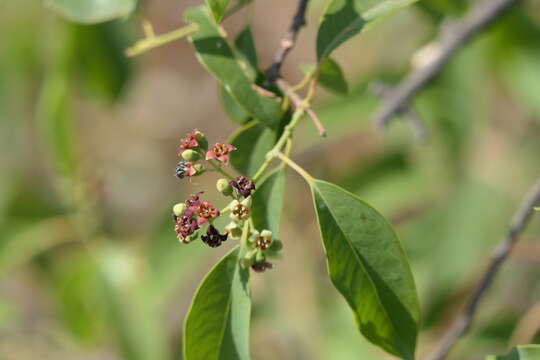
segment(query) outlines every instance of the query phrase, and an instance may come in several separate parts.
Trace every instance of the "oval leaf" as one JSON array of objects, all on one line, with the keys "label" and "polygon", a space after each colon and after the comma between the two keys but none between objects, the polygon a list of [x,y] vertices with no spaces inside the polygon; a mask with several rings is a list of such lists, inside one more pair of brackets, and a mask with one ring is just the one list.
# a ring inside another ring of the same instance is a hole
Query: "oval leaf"
[{"label": "oval leaf", "polygon": [[400,8],[412,3],[417,0],[331,0],[325,9],[323,14],[317,36],[317,56],[319,61],[326,57],[335,49],[344,42],[360,32],[366,25],[395,11]]},{"label": "oval leaf", "polygon": [[218,89],[220,101],[224,110],[227,114],[230,119],[239,124],[242,125],[249,121],[251,118],[250,114],[241,107],[234,99],[226,88],[222,84],[218,84]]},{"label": "oval leaf", "polygon": [[352,309],[361,332],[368,340],[389,352],[408,360],[414,359],[414,354],[420,314],[414,280],[406,256],[392,227],[383,216],[356,196],[335,185],[319,180],[312,180],[311,187],[316,211],[327,258],[328,271],[333,284],[345,298]]},{"label": "oval leaf", "polygon": [[252,32],[250,25],[247,25],[238,35],[235,40],[234,44],[237,52],[240,58],[245,65],[247,71],[250,78],[255,79],[257,75],[258,67],[258,61],[257,54]]},{"label": "oval leaf", "polygon": [[252,177],[263,163],[267,152],[271,150],[276,141],[276,132],[263,126],[257,121],[251,121],[232,135],[229,143],[236,147],[238,150],[231,154],[230,161],[232,166],[240,173],[248,177]]},{"label": "oval leaf", "polygon": [[109,0],[105,1],[101,0],[46,0],[45,3],[49,8],[56,11],[69,20],[80,23],[89,24],[102,22],[129,15],[137,7],[137,0]]},{"label": "oval leaf", "polygon": [[249,328],[251,304],[250,299],[250,292],[248,288],[249,271],[240,267],[238,260],[238,249],[236,248],[223,258],[209,273],[205,278],[196,293],[184,324],[184,360],[250,360],[249,349]]},{"label": "oval leaf", "polygon": [[285,184],[285,173],[284,169],[278,169],[269,175],[256,190],[253,195],[252,216],[255,229],[260,231],[266,229],[270,230],[276,236],[278,235],[282,209],[283,207]]},{"label": "oval leaf", "polygon": [[497,356],[493,355],[487,357],[486,360],[536,360],[540,359],[540,345],[524,345],[522,346],[518,346],[514,348],[509,354],[505,355],[501,355]]},{"label": "oval leaf", "polygon": [[318,83],[326,89],[330,91],[340,95],[344,95],[348,93],[348,86],[343,73],[340,66],[331,58],[327,57],[321,61],[320,66],[319,72]]},{"label": "oval leaf", "polygon": [[211,73],[227,88],[234,100],[255,118],[261,121],[266,125],[273,128],[277,128],[280,124],[281,114],[280,104],[274,99],[257,92],[254,84],[247,76],[244,72],[235,54],[222,35],[221,31],[210,19],[203,7],[191,9],[186,12],[186,20],[197,25],[199,29],[189,38],[195,48],[198,59],[207,69]]},{"label": "oval leaf", "polygon": [[206,4],[210,9],[216,22],[220,23],[224,16],[228,5],[229,4],[229,0],[206,0]]}]

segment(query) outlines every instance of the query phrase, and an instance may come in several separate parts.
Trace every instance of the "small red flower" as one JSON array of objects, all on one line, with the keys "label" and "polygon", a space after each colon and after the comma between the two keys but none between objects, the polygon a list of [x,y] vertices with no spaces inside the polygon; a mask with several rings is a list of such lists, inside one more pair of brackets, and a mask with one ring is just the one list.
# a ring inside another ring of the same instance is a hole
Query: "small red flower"
[{"label": "small red flower", "polygon": [[199,206],[201,203],[200,198],[200,194],[204,193],[203,192],[199,192],[195,194],[190,196],[186,199],[185,204],[187,207],[184,213],[186,215],[190,216],[198,210]]},{"label": "small red flower", "polygon": [[213,207],[213,205],[209,202],[203,201],[205,202],[201,202],[197,209],[195,213],[199,217],[197,220],[198,225],[201,226],[205,224],[208,221],[220,215],[219,211]]},{"label": "small red flower", "polygon": [[175,226],[175,230],[177,234],[179,239],[184,239],[195,232],[199,227],[196,220],[190,216],[182,215],[184,216],[177,217]]},{"label": "small red flower", "polygon": [[183,151],[189,149],[195,148],[199,146],[199,143],[197,139],[197,134],[200,132],[196,129],[194,129],[183,138],[182,138],[181,142],[179,146],[178,155],[180,156]]},{"label": "small red flower", "polygon": [[232,150],[233,151],[237,149],[233,146],[229,144],[219,143],[215,143],[211,149],[207,151],[206,156],[206,160],[215,159],[216,159],[225,164],[228,164],[229,158],[229,154]]}]

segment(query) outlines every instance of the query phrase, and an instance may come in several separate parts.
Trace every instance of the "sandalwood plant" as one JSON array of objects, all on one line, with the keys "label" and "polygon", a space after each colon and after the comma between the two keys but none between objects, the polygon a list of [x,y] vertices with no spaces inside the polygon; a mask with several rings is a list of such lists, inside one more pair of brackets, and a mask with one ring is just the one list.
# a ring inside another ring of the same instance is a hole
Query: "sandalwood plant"
[{"label": "sandalwood plant", "polygon": [[[252,29],[252,23],[261,13],[247,18],[239,32],[229,33],[223,23],[260,0],[205,0],[183,13],[184,27],[158,36],[149,21],[143,21],[144,37],[125,50],[125,56],[134,57],[176,40],[187,40],[200,64],[216,82],[222,110],[238,128],[232,133],[215,138],[202,126],[177,136],[176,163],[169,164],[178,184],[191,195],[171,201],[170,241],[186,251],[197,242],[204,244],[206,252],[230,249],[208,272],[194,294],[184,321],[181,356],[185,360],[249,360],[257,349],[250,349],[250,324],[252,308],[251,280],[257,276],[262,282],[269,271],[280,272],[280,259],[292,240],[281,234],[280,227],[288,187],[287,172],[296,174],[304,183],[304,190],[311,193],[314,214],[319,231],[329,279],[348,307],[360,335],[392,357],[408,360],[419,359],[417,347],[422,323],[420,300],[408,257],[393,226],[387,217],[363,199],[345,188],[309,172],[294,158],[296,141],[306,131],[316,132],[322,141],[330,137],[316,110],[316,94],[322,88],[336,95],[346,94],[349,87],[346,76],[333,54],[341,45],[415,2],[411,0],[326,0],[314,24],[307,24],[306,11],[314,1],[298,0],[288,29],[274,29],[284,34],[270,63],[262,64],[257,50],[262,47]],[[411,143],[417,139],[428,148],[426,124],[411,104],[414,96],[436,76],[457,51],[521,1],[503,0],[482,0],[458,20],[446,25],[430,51],[405,79],[393,88],[377,82],[370,88],[381,100],[374,122],[380,130],[397,118],[404,120],[411,129]],[[458,341],[472,326],[479,304],[540,203],[540,182],[536,182],[525,196],[512,221],[507,234],[497,247],[459,314],[426,356],[428,360],[444,360]],[[137,10],[135,0],[85,1],[45,0],[46,5],[74,22],[95,23],[125,16]],[[295,47],[299,33],[306,24],[316,28],[316,36],[303,39],[312,43],[315,50],[309,65],[302,67],[302,80],[295,84],[282,74],[282,67]],[[521,344],[507,354],[486,359],[540,360],[540,346]],[[217,175],[215,186],[203,187],[198,180]],[[220,207],[208,199],[217,195],[226,206]],[[336,157],[348,150],[338,148]],[[298,127],[303,122],[311,123],[309,127]],[[224,126],[216,121],[215,128]]]}]

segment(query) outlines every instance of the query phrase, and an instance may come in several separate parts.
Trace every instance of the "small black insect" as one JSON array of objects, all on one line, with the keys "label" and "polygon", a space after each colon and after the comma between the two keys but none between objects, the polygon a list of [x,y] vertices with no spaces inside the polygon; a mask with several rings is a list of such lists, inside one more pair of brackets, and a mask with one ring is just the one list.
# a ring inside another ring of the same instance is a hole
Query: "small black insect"
[{"label": "small black insect", "polygon": [[182,160],[177,165],[175,169],[175,176],[180,179],[183,179],[185,176],[188,170],[188,165],[187,167],[186,161]]}]

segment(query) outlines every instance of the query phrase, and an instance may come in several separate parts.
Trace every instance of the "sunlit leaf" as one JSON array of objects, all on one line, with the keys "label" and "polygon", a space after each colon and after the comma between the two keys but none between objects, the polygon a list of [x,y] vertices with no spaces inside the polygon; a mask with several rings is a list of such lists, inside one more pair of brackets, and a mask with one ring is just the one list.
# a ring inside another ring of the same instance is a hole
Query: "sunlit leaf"
[{"label": "sunlit leaf", "polygon": [[486,357],[486,360],[536,360],[540,359],[540,345],[521,345],[523,346],[518,346],[512,349],[510,353],[506,355],[498,355],[500,356],[493,355]]},{"label": "sunlit leaf", "polygon": [[210,9],[216,22],[220,23],[225,13],[230,0],[205,0],[205,1],[207,5]]},{"label": "sunlit leaf", "polygon": [[238,130],[228,141],[238,149],[231,154],[230,159],[231,164],[237,171],[246,176],[251,177],[257,171],[264,161],[267,152],[271,150],[276,140],[276,132],[263,126],[257,121],[251,121],[243,127]]},{"label": "sunlit leaf", "polygon": [[231,120],[241,125],[245,124],[245,123],[251,119],[250,114],[242,108],[230,94],[224,85],[218,84],[219,97],[223,108]]},{"label": "sunlit leaf", "polygon": [[348,93],[348,86],[345,78],[341,68],[334,60],[329,57],[321,60],[318,80],[318,84],[327,89],[337,94],[343,95]]},{"label": "sunlit leaf", "polygon": [[361,31],[369,24],[395,11],[400,8],[412,3],[417,0],[331,0],[325,9],[323,14],[317,36],[317,57],[319,61],[326,57],[341,44]]},{"label": "sunlit leaf", "polygon": [[189,312],[186,317],[184,329],[184,360],[246,360],[250,359],[249,350],[249,326],[251,305],[250,292],[248,287],[249,271],[240,267],[238,260],[238,249],[234,249],[219,262],[209,273],[205,278],[196,293]]},{"label": "sunlit leaf", "polygon": [[257,91],[255,85],[244,72],[234,52],[228,44],[223,36],[222,32],[210,19],[205,9],[200,7],[186,11],[186,20],[197,25],[198,29],[190,38],[199,60],[207,69],[211,73],[225,86],[237,103],[255,118],[259,120],[269,127],[276,128],[279,126],[281,115],[281,108],[279,103],[274,99]]},{"label": "sunlit leaf", "polygon": [[109,0],[105,1],[101,0],[45,0],[45,5],[56,11],[66,18],[75,22],[89,24],[102,22],[129,15],[137,7],[137,0]]},{"label": "sunlit leaf", "polygon": [[238,35],[235,40],[235,48],[248,69],[248,72],[254,79],[257,73],[258,65],[257,53],[250,24],[249,26],[248,24]]},{"label": "sunlit leaf", "polygon": [[321,233],[326,253],[329,275],[334,285],[345,298],[352,309],[360,331],[368,340],[389,352],[408,360],[414,359],[414,355],[420,315],[419,307],[414,280],[404,251],[394,230],[384,217],[374,209],[354,195],[332,184],[317,179],[310,182]]},{"label": "sunlit leaf", "polygon": [[258,230],[268,229],[274,234],[278,234],[284,199],[285,183],[285,173],[283,169],[278,169],[269,175],[256,190],[253,195],[252,217],[255,228]]}]

